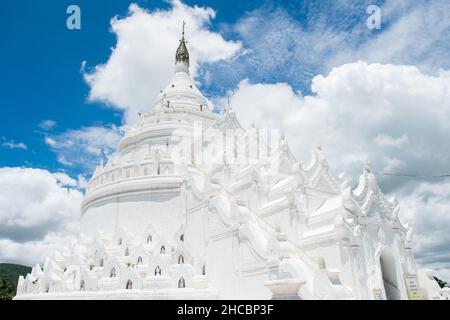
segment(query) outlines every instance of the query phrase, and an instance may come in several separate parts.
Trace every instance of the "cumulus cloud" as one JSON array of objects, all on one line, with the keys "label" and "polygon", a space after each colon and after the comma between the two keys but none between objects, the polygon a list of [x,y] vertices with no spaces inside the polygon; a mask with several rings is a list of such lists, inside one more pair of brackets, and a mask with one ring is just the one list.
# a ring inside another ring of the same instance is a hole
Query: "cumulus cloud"
[{"label": "cumulus cloud", "polygon": [[[326,76],[318,75],[312,80],[312,90],[316,95],[302,96],[299,92],[295,92],[290,85],[284,83],[270,84],[252,84],[247,80],[241,81],[231,99],[240,120],[246,125],[256,122],[260,126],[284,128],[292,146],[301,160],[306,161],[311,149],[314,145],[324,145],[330,158],[338,170],[349,171],[354,177],[360,169],[362,161],[367,157],[372,158],[376,171],[384,170],[380,165],[385,164],[387,169],[401,168],[406,172],[419,172],[423,175],[449,170],[450,150],[446,139],[450,134],[450,79],[447,75],[431,76],[423,73],[413,66],[405,66],[373,64],[360,61],[335,68]],[[391,189],[396,186],[386,186]]]},{"label": "cumulus cloud", "polygon": [[189,43],[189,49],[191,53],[191,72],[195,75],[199,65],[233,57],[240,50],[240,43],[224,40],[220,34],[209,30],[210,21],[215,17],[215,11],[210,8],[186,5],[177,0],[171,0],[171,9],[163,10],[147,11],[133,4],[129,8],[129,15],[124,18],[114,18],[111,22],[111,30],[117,35],[117,43],[106,63],[95,67],[93,71],[85,74],[85,79],[91,88],[89,98],[93,101],[103,101],[109,105],[125,111],[125,123],[130,123],[137,119],[137,112],[150,109],[155,98],[160,90],[167,85],[173,74],[174,58],[181,34],[182,20],[186,21],[186,32]]},{"label": "cumulus cloud", "polygon": [[45,142],[53,151],[57,153],[57,158],[58,162],[66,166],[78,166],[87,170],[92,170],[104,156],[111,154],[115,148],[122,135],[120,129],[113,125],[103,127],[99,126],[83,127],[79,129],[66,131],[61,134],[49,136],[45,137]]},{"label": "cumulus cloud", "polygon": [[434,183],[424,182],[412,188],[409,187],[399,191],[400,195],[399,199],[402,207],[402,215],[405,220],[410,222],[414,227],[413,240],[416,258],[418,263],[423,266],[434,269],[441,274],[444,279],[450,279],[450,247],[449,249],[450,237],[449,229],[450,223],[450,182],[443,181],[439,181]]},{"label": "cumulus cloud", "polygon": [[[335,68],[328,74],[316,76],[312,82],[313,95],[303,96],[286,83],[268,84],[253,84],[246,80],[241,81],[232,96],[231,102],[242,124],[247,127],[255,122],[259,127],[284,128],[290,146],[299,159],[308,162],[310,151],[315,145],[323,145],[331,164],[338,172],[345,171],[353,183],[361,171],[363,161],[370,157],[375,172],[416,174],[420,176],[436,175],[450,172],[450,146],[447,141],[450,133],[450,78],[447,73],[433,76],[422,73],[414,66],[371,64],[360,61]],[[431,260],[441,262],[440,269],[444,266],[450,271],[450,261],[441,258],[448,254],[449,238],[438,234],[448,232],[448,218],[444,215],[449,212],[449,183],[434,184],[431,177],[428,182],[420,184],[415,180],[400,178],[380,176],[379,180],[387,193],[394,192],[404,196],[400,199],[408,222],[412,223],[417,235],[415,243],[419,249],[420,261],[424,264]],[[434,233],[438,228],[440,233]]]},{"label": "cumulus cloud", "polygon": [[53,250],[58,247],[68,239],[79,232],[79,207],[82,196],[81,192],[74,188],[77,182],[64,173],[51,173],[47,170],[27,168],[18,168],[2,167],[0,171],[0,183],[2,187],[0,191],[0,262],[14,262],[28,264],[32,264],[40,261]]}]

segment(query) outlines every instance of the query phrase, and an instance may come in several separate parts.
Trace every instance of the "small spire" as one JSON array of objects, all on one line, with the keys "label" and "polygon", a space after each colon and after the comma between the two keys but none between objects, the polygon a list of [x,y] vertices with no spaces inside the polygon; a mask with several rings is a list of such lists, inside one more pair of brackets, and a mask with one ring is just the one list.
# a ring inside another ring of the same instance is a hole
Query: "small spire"
[{"label": "small spire", "polygon": [[161,102],[161,106],[163,107],[168,106],[166,105],[170,102],[167,99],[166,93],[165,91],[161,91],[162,95]]},{"label": "small spire", "polygon": [[183,19],[182,26],[182,41],[184,41],[185,28],[185,24],[186,24],[184,20]]},{"label": "small spire", "polygon": [[227,103],[224,109],[225,113],[228,113],[230,110],[230,97],[231,96],[227,95]]},{"label": "small spire", "polygon": [[326,158],[324,154],[323,149],[321,145],[317,145],[316,148],[316,157],[317,159],[322,165],[326,165]]},{"label": "small spire", "polygon": [[183,20],[182,33],[182,37],[180,41],[180,44],[176,52],[176,63],[181,62],[183,62],[187,64],[188,67],[189,65],[189,54],[188,50],[186,46],[187,41],[186,41],[184,36],[185,34],[185,23]]},{"label": "small spire", "polygon": [[370,173],[371,171],[371,169],[372,165],[370,160],[368,159],[367,158],[364,165],[364,169],[365,171]]}]

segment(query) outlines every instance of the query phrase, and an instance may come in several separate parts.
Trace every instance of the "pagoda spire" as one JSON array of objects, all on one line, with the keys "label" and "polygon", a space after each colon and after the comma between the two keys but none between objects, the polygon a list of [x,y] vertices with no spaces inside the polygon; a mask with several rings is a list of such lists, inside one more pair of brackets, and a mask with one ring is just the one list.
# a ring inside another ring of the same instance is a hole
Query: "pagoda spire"
[{"label": "pagoda spire", "polygon": [[185,28],[185,24],[186,24],[184,20],[183,19],[182,26],[182,41],[184,41]]},{"label": "pagoda spire", "polygon": [[189,53],[186,45],[187,43],[184,36],[185,36],[185,21],[183,21],[182,34],[182,38],[181,38],[179,46],[176,52],[176,56],[175,63],[176,64],[180,62],[186,64],[189,68]]}]

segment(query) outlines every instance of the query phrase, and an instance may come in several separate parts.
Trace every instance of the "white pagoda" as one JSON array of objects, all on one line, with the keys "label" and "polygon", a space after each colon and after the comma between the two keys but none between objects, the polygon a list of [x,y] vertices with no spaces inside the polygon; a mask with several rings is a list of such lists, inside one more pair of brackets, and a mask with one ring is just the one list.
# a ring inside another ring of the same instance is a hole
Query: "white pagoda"
[{"label": "white pagoda", "polygon": [[423,299],[443,299],[449,294],[439,289],[429,270],[417,270],[410,242],[411,230],[398,219],[399,205],[395,198],[387,199],[380,190],[368,163],[365,167],[357,185],[353,190],[343,178],[333,174],[319,146],[310,165],[304,167],[293,155],[284,136],[277,131],[242,127],[230,106],[221,114],[212,111],[211,104],[197,88],[189,73],[189,54],[183,32],[176,54],[174,76],[166,88],[160,93],[150,111],[140,114],[138,121],[124,136],[106,163],[99,164],[89,182],[81,207],[81,233],[78,240],[45,260],[43,267],[36,265],[28,275],[19,279],[16,299]]}]

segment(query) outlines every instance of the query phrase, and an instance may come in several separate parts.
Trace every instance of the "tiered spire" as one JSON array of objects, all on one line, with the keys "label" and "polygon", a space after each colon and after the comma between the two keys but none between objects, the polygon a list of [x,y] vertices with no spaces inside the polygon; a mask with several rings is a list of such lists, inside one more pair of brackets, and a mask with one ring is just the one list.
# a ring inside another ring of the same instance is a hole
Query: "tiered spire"
[{"label": "tiered spire", "polygon": [[179,62],[183,62],[187,64],[188,67],[189,65],[189,53],[186,44],[187,42],[184,37],[185,31],[185,23],[183,20],[182,35],[182,39],[180,40],[180,44],[176,52],[176,64]]}]

